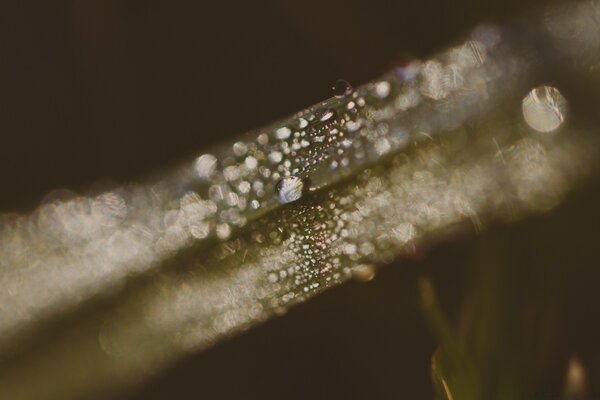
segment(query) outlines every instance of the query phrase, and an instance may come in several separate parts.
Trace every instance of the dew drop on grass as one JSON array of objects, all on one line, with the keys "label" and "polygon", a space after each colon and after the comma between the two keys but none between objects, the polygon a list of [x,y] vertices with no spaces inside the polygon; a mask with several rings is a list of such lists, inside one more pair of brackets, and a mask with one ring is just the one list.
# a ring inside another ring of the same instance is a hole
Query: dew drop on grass
[{"label": "dew drop on grass", "polygon": [[378,98],[383,99],[384,99],[389,95],[391,90],[391,86],[389,82],[385,81],[380,81],[382,82],[378,82],[375,86],[375,94]]},{"label": "dew drop on grass", "polygon": [[332,109],[321,109],[323,110],[318,110],[315,115],[321,122],[325,122],[330,120],[336,116],[335,111]]},{"label": "dew drop on grass", "polygon": [[299,118],[298,124],[299,126],[299,128],[304,128],[308,126],[308,121],[304,118]]},{"label": "dew drop on grass", "polygon": [[275,132],[275,135],[277,139],[284,140],[289,138],[291,134],[291,132],[290,128],[286,127],[280,127],[282,128],[278,128]]},{"label": "dew drop on grass", "polygon": [[197,158],[195,164],[195,169],[198,175],[202,179],[210,179],[215,172],[217,167],[217,161],[216,157],[210,154],[204,154]]},{"label": "dew drop on grass", "polygon": [[277,183],[276,188],[276,192],[277,200],[282,204],[287,204],[298,200],[304,195],[305,188],[308,184],[308,180],[295,176],[289,176],[283,178]]},{"label": "dew drop on grass", "polygon": [[221,239],[227,239],[231,234],[231,228],[228,224],[224,223],[225,224],[221,224],[217,225],[216,230],[217,236]]},{"label": "dew drop on grass", "polygon": [[368,282],[373,280],[375,276],[376,272],[375,266],[371,264],[361,264],[354,268],[353,273],[353,277],[357,280],[361,282]]},{"label": "dew drop on grass", "polygon": [[251,170],[253,170],[257,168],[258,162],[256,158],[252,156],[247,156],[244,162],[246,167]]},{"label": "dew drop on grass", "polygon": [[340,98],[342,98],[348,96],[353,93],[353,87],[346,81],[342,79],[339,79],[332,84],[332,91],[335,97]]},{"label": "dew drop on grass", "polygon": [[268,156],[268,160],[272,163],[276,164],[282,161],[283,157],[283,154],[279,151],[271,151]]},{"label": "dew drop on grass", "polygon": [[242,156],[246,154],[247,150],[247,146],[245,143],[241,142],[236,142],[233,146],[233,151],[236,156]]}]

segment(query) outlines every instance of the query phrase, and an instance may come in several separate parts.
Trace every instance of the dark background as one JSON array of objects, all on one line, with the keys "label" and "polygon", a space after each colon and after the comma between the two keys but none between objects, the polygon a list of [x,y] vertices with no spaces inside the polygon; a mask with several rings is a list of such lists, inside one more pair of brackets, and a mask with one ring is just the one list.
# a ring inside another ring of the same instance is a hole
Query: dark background
[{"label": "dark background", "polygon": [[[398,1],[368,0],[231,2],[175,1],[2,1],[0,7],[0,211],[26,211],[35,207],[49,190],[62,187],[84,192],[98,178],[127,183],[195,155],[208,144],[280,118],[330,96],[330,83],[341,77],[358,86],[406,59],[420,58],[461,39],[476,23],[501,21],[512,16],[525,14],[537,6],[517,0]],[[185,360],[128,395],[129,399],[218,398],[304,399],[309,398],[431,398],[430,357],[437,346],[419,306],[416,285],[417,276],[431,275],[448,318],[454,319],[461,305],[479,240],[469,236],[424,252],[422,260],[403,260],[382,270],[372,283],[353,282],[333,290],[256,329]],[[528,283],[535,282],[535,272],[570,267],[564,289],[564,301],[556,313],[562,318],[555,353],[542,380],[549,394],[560,392],[565,363],[572,354],[580,356],[593,375],[599,365],[596,341],[600,334],[592,307],[597,282],[595,240],[598,235],[598,216],[589,217],[599,198],[597,187],[575,194],[559,211],[490,236],[511,248],[508,272]]]}]

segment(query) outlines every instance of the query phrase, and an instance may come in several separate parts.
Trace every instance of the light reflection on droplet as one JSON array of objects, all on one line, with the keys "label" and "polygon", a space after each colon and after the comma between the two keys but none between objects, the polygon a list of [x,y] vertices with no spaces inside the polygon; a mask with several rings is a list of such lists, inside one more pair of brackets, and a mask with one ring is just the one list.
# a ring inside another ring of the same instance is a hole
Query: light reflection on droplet
[{"label": "light reflection on droplet", "polygon": [[563,124],[567,109],[567,102],[558,89],[550,86],[541,86],[534,89],[527,94],[522,101],[522,110],[525,121],[531,128],[539,132],[550,132],[556,130]]},{"label": "light reflection on droplet", "polygon": [[219,224],[216,228],[216,232],[217,236],[221,239],[227,239],[231,234],[231,227],[227,224]]},{"label": "light reflection on droplet", "polygon": [[378,98],[383,99],[387,97],[390,93],[391,89],[391,86],[389,82],[385,81],[380,81],[382,82],[378,82],[375,86],[375,93]]},{"label": "light reflection on droplet", "polygon": [[245,165],[248,169],[252,170],[256,168],[258,164],[258,162],[256,158],[252,156],[248,156],[245,160]]},{"label": "light reflection on droplet", "polygon": [[361,282],[368,282],[373,280],[375,276],[375,265],[371,264],[361,264],[354,268],[352,272],[355,279]]},{"label": "light reflection on droplet", "polygon": [[286,204],[298,200],[302,197],[305,187],[304,180],[296,176],[289,176],[280,180],[276,185],[277,199],[281,204]]},{"label": "light reflection on droplet", "polygon": [[346,128],[348,131],[348,132],[352,133],[356,131],[361,128],[362,124],[363,123],[359,120],[360,121],[348,121],[346,124]]},{"label": "light reflection on droplet", "polygon": [[331,109],[325,109],[317,111],[316,115],[319,120],[323,122],[327,121],[335,117],[335,111]]},{"label": "light reflection on droplet", "polygon": [[265,145],[269,142],[269,138],[267,134],[263,133],[259,135],[258,134],[257,140],[259,144],[264,146]]},{"label": "light reflection on droplet", "polygon": [[203,179],[207,179],[211,178],[215,171],[217,166],[217,161],[216,157],[210,154],[204,154],[197,158],[195,165],[195,169],[199,177]]},{"label": "light reflection on droplet", "polygon": [[353,91],[353,87],[346,81],[342,79],[335,81],[332,85],[332,91],[335,97],[342,98],[350,95]]},{"label": "light reflection on droplet", "polygon": [[284,140],[289,138],[291,134],[291,132],[290,128],[286,127],[280,127],[282,128],[278,128],[275,132],[275,135],[277,139]]},{"label": "light reflection on droplet", "polygon": [[234,143],[233,147],[233,151],[235,155],[240,156],[242,156],[246,154],[247,150],[247,145],[243,142],[239,141],[241,142],[238,142]]},{"label": "light reflection on droplet", "polygon": [[241,181],[238,186],[238,191],[239,189],[240,193],[245,194],[249,193],[251,189],[251,184],[247,181]]}]

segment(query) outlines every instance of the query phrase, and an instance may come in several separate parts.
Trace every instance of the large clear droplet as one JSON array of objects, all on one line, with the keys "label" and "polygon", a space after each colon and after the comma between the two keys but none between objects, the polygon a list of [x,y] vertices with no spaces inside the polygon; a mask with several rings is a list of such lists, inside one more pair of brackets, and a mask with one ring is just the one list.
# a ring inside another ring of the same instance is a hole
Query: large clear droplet
[{"label": "large clear droplet", "polygon": [[348,96],[353,93],[353,88],[350,84],[350,83],[342,79],[339,79],[332,84],[332,90],[335,97],[342,98]]},{"label": "large clear droplet", "polygon": [[277,183],[276,188],[276,195],[277,199],[281,204],[285,204],[293,202],[299,200],[303,195],[306,187],[309,181],[296,176],[289,176],[283,178]]},{"label": "large clear droplet", "polygon": [[539,132],[550,132],[555,130],[563,124],[567,109],[567,102],[558,89],[550,86],[540,86],[532,90],[526,95],[522,101],[522,110],[525,121],[531,128]]}]

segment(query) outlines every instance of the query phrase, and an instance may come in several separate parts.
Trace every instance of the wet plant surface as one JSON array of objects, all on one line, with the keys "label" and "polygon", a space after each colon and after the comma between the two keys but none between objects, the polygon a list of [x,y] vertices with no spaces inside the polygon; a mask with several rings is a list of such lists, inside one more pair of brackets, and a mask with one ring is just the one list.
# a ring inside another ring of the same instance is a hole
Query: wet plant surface
[{"label": "wet plant surface", "polygon": [[593,341],[598,328],[580,313],[592,302],[595,258],[598,139],[597,132],[599,7],[594,1],[568,7],[550,7],[525,23],[483,24],[434,55],[402,62],[377,79],[355,86],[338,79],[331,86],[330,98],[290,116],[211,146],[160,172],[126,183],[103,183],[79,192],[55,190],[34,210],[2,214],[0,318],[0,385],[10,398],[75,398],[96,393],[102,398],[150,379],[148,387],[132,397],[163,398],[169,394],[199,393],[238,397],[247,391],[274,398],[339,397],[345,393],[361,397],[413,396],[455,399],[581,397],[593,393],[598,361]]}]

